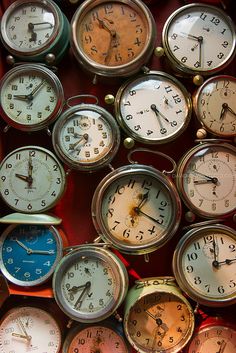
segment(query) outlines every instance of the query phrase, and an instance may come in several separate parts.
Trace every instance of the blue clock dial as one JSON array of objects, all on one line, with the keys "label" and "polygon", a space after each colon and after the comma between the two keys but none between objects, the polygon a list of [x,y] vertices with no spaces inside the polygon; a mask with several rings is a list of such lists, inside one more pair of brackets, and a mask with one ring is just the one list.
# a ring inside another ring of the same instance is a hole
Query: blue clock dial
[{"label": "blue clock dial", "polygon": [[37,225],[14,225],[7,228],[0,239],[0,267],[2,272],[9,281],[15,284],[25,286],[31,286],[38,285],[49,279],[62,255],[62,242],[59,234],[55,228],[51,226]]}]

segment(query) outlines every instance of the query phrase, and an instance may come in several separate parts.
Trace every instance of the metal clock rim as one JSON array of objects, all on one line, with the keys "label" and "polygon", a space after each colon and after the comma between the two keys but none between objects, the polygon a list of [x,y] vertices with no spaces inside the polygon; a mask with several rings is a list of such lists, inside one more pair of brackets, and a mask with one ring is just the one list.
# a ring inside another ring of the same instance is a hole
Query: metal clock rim
[{"label": "metal clock rim", "polygon": [[[4,44],[9,51],[10,52],[14,55],[18,56],[22,55],[23,52],[25,56],[37,55],[43,52],[45,48],[52,44],[52,43],[57,36],[60,30],[59,23],[59,15],[57,7],[57,5],[50,0],[17,0],[8,7],[4,14],[2,18],[1,25],[1,37],[4,42]],[[11,41],[9,39],[6,33],[5,27],[6,25],[8,16],[18,7],[24,4],[30,5],[32,3],[38,3],[43,6],[48,7],[49,7],[53,14],[55,19],[56,29],[54,32],[53,36],[43,45],[38,49],[29,50],[25,49],[23,50],[25,51],[20,51],[19,47],[15,45],[13,45]]]},{"label": "metal clock rim", "polygon": [[[177,230],[180,223],[182,208],[180,199],[173,182],[160,171],[150,166],[139,164],[128,165],[122,166],[114,170],[105,176],[96,187],[92,200],[91,206],[92,220],[96,230],[99,235],[106,243],[107,241],[123,253],[141,255],[152,252],[156,250],[172,238]],[[160,182],[168,193],[172,202],[173,216],[167,230],[162,234],[161,239],[158,240],[158,243],[154,240],[144,246],[135,245],[125,245],[118,241],[112,236],[104,223],[101,211],[103,197],[108,187],[114,182],[127,175],[137,175],[137,173],[152,176]]]},{"label": "metal clock rim", "polygon": [[[206,233],[216,231],[220,231],[227,235],[236,239],[236,231],[228,226],[220,224],[213,224],[200,227],[198,227],[191,229],[184,234],[177,244],[173,254],[172,263],[172,270],[179,286],[190,298],[200,304],[205,305],[211,307],[221,307],[234,304],[236,301],[236,289],[234,294],[228,295],[222,299],[221,296],[208,298],[210,297],[200,293],[196,293],[196,290],[192,288],[188,281],[184,279],[185,277],[182,267],[181,262],[181,257],[183,252],[188,245],[192,243],[193,240],[200,238],[202,233],[205,235]],[[183,246],[185,247],[183,250]]]},{"label": "metal clock rim", "polygon": [[25,125],[27,124],[18,123],[14,118],[14,120],[9,117],[4,110],[0,94],[0,111],[4,120],[10,125],[15,128],[24,131],[35,131],[40,130],[46,127],[57,119],[61,113],[63,109],[64,103],[64,92],[62,84],[57,75],[55,75],[53,71],[46,67],[40,64],[28,63],[24,63],[24,64],[16,66],[11,69],[4,75],[0,81],[0,91],[3,89],[8,80],[15,75],[20,74],[26,73],[28,70],[33,71],[37,71],[43,75],[41,76],[47,76],[48,81],[53,84],[57,98],[57,102],[53,112],[45,120],[40,123],[35,123],[31,125]]},{"label": "metal clock rim", "polygon": [[205,141],[201,142],[197,145],[192,147],[182,156],[177,164],[177,168],[175,176],[175,182],[177,189],[179,192],[180,196],[184,203],[186,207],[195,212],[200,216],[204,218],[227,217],[228,217],[234,213],[236,207],[232,210],[225,213],[221,214],[212,215],[211,213],[205,211],[201,211],[195,206],[191,203],[185,193],[182,181],[184,177],[184,171],[186,167],[186,162],[188,163],[189,159],[197,152],[202,149],[212,147],[217,147],[222,146],[229,149],[236,154],[236,147],[235,147],[227,142],[218,140],[218,141],[214,139],[212,143],[210,139]]},{"label": "metal clock rim", "polygon": [[[164,144],[172,141],[179,137],[183,133],[187,127],[191,118],[192,110],[192,102],[191,97],[185,86],[175,77],[163,71],[150,70],[144,73],[128,79],[120,86],[116,94],[115,99],[114,105],[115,113],[116,118],[120,126],[125,132],[127,134],[139,142],[148,144],[153,145]],[[137,133],[128,127],[126,123],[124,123],[124,119],[122,116],[120,106],[122,97],[125,91],[131,83],[134,83],[139,80],[144,78],[144,79],[148,77],[148,75],[153,76],[167,78],[167,80],[172,81],[181,90],[183,94],[185,99],[186,105],[188,109],[183,126],[175,133],[171,136],[164,139],[164,141],[159,139],[150,139],[142,137]]]},{"label": "metal clock rim", "polygon": [[224,138],[235,136],[236,136],[236,131],[235,134],[218,134],[212,129],[206,125],[204,124],[204,120],[202,120],[198,111],[198,105],[199,97],[201,96],[202,92],[205,88],[207,86],[213,82],[215,82],[218,80],[224,79],[228,79],[236,84],[236,77],[226,74],[218,74],[214,76],[209,78],[205,81],[203,83],[197,90],[193,96],[192,100],[193,102],[193,108],[196,116],[201,125],[209,132],[216,136],[220,136]]},{"label": "metal clock rim", "polygon": [[[80,64],[85,66],[86,69],[93,73],[97,75],[111,77],[109,78],[120,76],[118,77],[122,77],[129,76],[137,72],[139,68],[143,66],[151,55],[154,48],[154,44],[156,39],[156,25],[154,19],[150,15],[148,7],[144,3],[137,0],[116,0],[112,2],[122,3],[131,5],[137,9],[145,14],[145,19],[147,22],[149,28],[147,41],[143,50],[134,60],[129,63],[124,65],[112,66],[107,67],[106,65],[103,65],[91,60],[84,52],[77,40],[77,36],[76,33],[78,24],[79,26],[78,19],[81,22],[80,16],[84,17],[83,12],[87,10],[89,11],[93,7],[102,3],[110,2],[110,0],[85,0],[79,7],[72,17],[71,24],[71,34],[70,41],[72,50],[76,58]],[[143,56],[144,52],[146,55]]]},{"label": "metal clock rim", "polygon": [[[80,171],[90,172],[95,171],[109,164],[116,154],[119,148],[120,142],[120,131],[118,126],[115,120],[111,114],[106,110],[102,107],[96,104],[85,103],[81,103],[70,107],[64,111],[56,121],[53,128],[52,136],[52,140],[55,152],[58,156],[65,164],[73,169]],[[89,110],[98,113],[104,119],[111,129],[112,135],[112,145],[108,153],[104,156],[98,161],[86,163],[81,163],[75,162],[69,158],[64,154],[60,145],[60,139],[59,135],[61,129],[67,121],[77,113],[84,110]]]},{"label": "metal clock rim", "polygon": [[20,286],[27,287],[31,287],[35,286],[40,285],[48,281],[51,277],[55,269],[57,264],[62,257],[63,253],[63,243],[60,235],[58,231],[54,226],[50,225],[39,225],[39,227],[41,227],[48,228],[53,235],[56,242],[57,254],[54,262],[50,269],[43,277],[39,277],[37,280],[29,281],[25,281],[17,279],[12,275],[8,271],[3,263],[3,260],[2,255],[3,249],[2,248],[5,240],[12,231],[18,227],[22,226],[22,224],[13,224],[11,225],[10,225],[6,228],[5,229],[1,235],[0,240],[0,267],[1,271],[6,278],[12,283]]},{"label": "metal clock rim", "polygon": [[[128,293],[126,298],[124,312],[124,318],[123,323],[126,336],[131,345],[139,352],[146,353],[150,351],[149,349],[144,351],[131,340],[129,338],[129,331],[128,327],[130,311],[134,308],[136,304],[143,300],[146,296],[152,295],[156,293],[160,293],[172,295],[174,297],[179,299],[186,307],[189,313],[189,327],[190,325],[188,332],[185,332],[185,336],[181,339],[181,343],[185,337],[186,341],[181,347],[179,342],[178,344],[178,348],[170,349],[172,350],[167,349],[166,352],[171,353],[177,353],[181,349],[188,343],[191,338],[194,331],[194,311],[190,303],[186,297],[182,293],[176,282],[174,277],[170,276],[165,277],[153,277],[144,279],[143,287],[142,284],[142,279],[138,280],[138,283],[131,288]],[[133,291],[132,299],[132,303],[130,298]],[[148,283],[149,279],[152,283]]]},{"label": "metal clock rim", "polygon": [[[62,177],[62,186],[60,192],[57,197],[55,201],[46,207],[44,207],[44,208],[34,212],[33,213],[35,213],[39,212],[40,213],[45,211],[54,207],[59,200],[63,195],[65,191],[66,187],[66,174],[64,169],[61,163],[52,151],[43,147],[36,145],[27,145],[20,147],[13,150],[4,157],[0,163],[0,171],[2,167],[6,160],[16,153],[23,150],[34,149],[41,151],[48,155],[55,161],[58,166],[60,170],[60,173]],[[11,205],[3,198],[1,190],[0,191],[0,196],[9,207],[14,210],[18,212],[19,212],[18,208],[14,207]],[[28,213],[31,213],[33,212],[21,211],[20,212]]]},{"label": "metal clock rim", "polygon": [[[120,261],[116,255],[104,248],[96,248],[96,245],[92,244],[84,244],[80,245],[70,252],[67,253],[60,261],[57,265],[53,275],[52,282],[52,286],[54,294],[54,297],[58,305],[64,313],[74,320],[84,323],[94,323],[99,322],[107,318],[112,315],[115,311],[121,304],[127,292],[128,288],[128,275],[124,264]],[[65,300],[62,291],[60,284],[63,273],[67,268],[71,266],[75,260],[83,259],[84,256],[88,256],[92,254],[94,258],[96,257],[103,261],[104,263],[109,261],[113,271],[113,274],[116,278],[120,284],[116,284],[116,298],[113,298],[109,305],[104,309],[100,310],[103,312],[98,315],[97,313],[88,313],[84,314],[78,313],[70,307]],[[81,251],[83,255],[79,252]]]},{"label": "metal clock rim", "polygon": [[[192,3],[194,4],[189,4],[182,6],[173,12],[167,19],[163,27],[162,36],[162,41],[165,53],[170,62],[171,66],[172,66],[184,74],[193,75],[200,74],[206,76],[215,74],[222,70],[231,63],[233,59],[236,54],[236,33],[234,24],[232,20],[223,10],[218,7],[212,5],[200,3]],[[219,65],[215,69],[207,70],[191,69],[182,64],[179,60],[176,59],[171,50],[168,43],[168,33],[169,27],[171,23],[176,16],[177,15],[189,8],[195,8],[198,7],[202,7],[213,10],[217,13],[217,11],[225,18],[231,29],[233,34],[233,39],[232,48],[226,59]]]}]

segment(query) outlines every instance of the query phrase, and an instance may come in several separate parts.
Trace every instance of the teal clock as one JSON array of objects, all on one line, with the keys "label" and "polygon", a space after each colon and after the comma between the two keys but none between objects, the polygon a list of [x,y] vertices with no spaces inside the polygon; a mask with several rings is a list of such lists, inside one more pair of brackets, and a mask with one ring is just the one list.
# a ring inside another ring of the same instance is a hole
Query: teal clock
[{"label": "teal clock", "polygon": [[7,58],[8,62],[13,63],[16,61],[24,61],[42,62],[48,64],[54,64],[60,61],[68,49],[69,41],[70,26],[68,20],[59,7],[51,0],[17,0],[10,5],[2,16],[1,25],[1,37],[2,43],[10,55]]},{"label": "teal clock", "polygon": [[12,283],[17,285],[30,287],[44,283],[51,277],[57,264],[62,257],[63,251],[62,239],[56,228],[52,226],[23,224],[16,224],[7,227],[1,236],[0,241],[0,268],[4,276]]}]

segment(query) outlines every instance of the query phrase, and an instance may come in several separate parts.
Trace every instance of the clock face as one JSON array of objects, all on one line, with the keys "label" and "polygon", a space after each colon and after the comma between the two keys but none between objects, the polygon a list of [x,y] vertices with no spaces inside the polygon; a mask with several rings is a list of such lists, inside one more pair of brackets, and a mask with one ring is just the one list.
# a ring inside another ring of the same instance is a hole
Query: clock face
[{"label": "clock face", "polygon": [[177,137],[187,127],[190,116],[191,106],[189,95],[180,82],[165,73],[158,72],[154,73],[151,73],[143,75],[125,84],[123,88],[118,96],[118,100],[116,108],[116,113],[120,124],[124,129],[126,133],[141,142],[153,144],[158,143],[165,143]]},{"label": "clock face", "polygon": [[112,257],[102,249],[92,249],[92,247],[84,248],[83,247],[70,253],[62,259],[54,273],[53,280],[53,288],[55,297],[62,310],[69,316],[75,320],[82,322],[97,322],[111,315],[114,311],[121,303],[127,290],[127,281],[125,269]]},{"label": "clock face", "polygon": [[78,331],[71,340],[71,341],[68,345],[66,352],[71,353],[77,352],[78,348],[80,353],[89,353],[92,351],[98,352],[123,353],[128,353],[129,351],[123,337],[119,334],[113,329],[105,326],[101,324],[102,325],[95,325],[87,327]]},{"label": "clock face", "polygon": [[122,251],[132,252],[153,251],[153,249],[164,244],[174,233],[179,222],[180,206],[178,195],[175,198],[175,190],[172,184],[168,185],[162,176],[157,177],[157,171],[153,172],[135,166],[133,169],[129,166],[120,169],[120,173],[115,172],[111,175],[106,177],[97,188],[93,197],[92,208],[92,213],[94,217],[94,223],[98,222],[100,227],[100,233],[108,237],[109,240]]},{"label": "clock face", "polygon": [[176,11],[167,21],[163,33],[163,39],[169,58],[177,64],[177,66],[184,70],[209,74],[216,70],[222,69],[233,57],[235,53],[235,31],[233,23],[227,15],[216,7],[201,4],[194,4],[185,6]]},{"label": "clock face", "polygon": [[113,117],[100,107],[93,105],[82,106],[82,105],[65,112],[57,121],[54,127],[53,134],[53,142],[55,150],[63,161],[73,168],[77,169],[92,170],[100,167],[108,163],[116,153],[119,146],[120,136],[119,129]]},{"label": "clock face", "polygon": [[187,351],[187,353],[203,353],[212,352],[227,353],[231,353],[235,352],[236,348],[236,333],[235,329],[226,326],[220,325],[215,324],[215,325],[210,326],[199,330],[192,339]]},{"label": "clock face", "polygon": [[55,320],[48,312],[37,307],[23,306],[21,307],[15,307],[9,311],[7,313],[1,320],[0,325],[0,339],[3,344],[0,345],[0,352],[3,353],[18,352],[25,353],[31,351],[38,353],[46,352],[49,353],[56,353],[60,352],[61,340],[61,334],[59,326]]},{"label": "clock face", "polygon": [[199,228],[195,233],[191,231],[181,238],[180,243],[177,247],[175,255],[173,259],[173,270],[180,287],[188,293],[191,298],[205,305],[214,306],[222,306],[232,304],[236,296],[236,257],[234,254],[236,247],[236,234],[232,229],[219,226],[211,226],[204,228]]},{"label": "clock face", "polygon": [[46,46],[50,44],[55,37],[58,31],[58,16],[52,4],[46,1],[27,1],[18,1],[13,4],[5,14],[4,21],[2,26],[3,36],[6,42],[11,48],[23,53],[29,54],[37,50],[41,50]]},{"label": "clock face", "polygon": [[35,146],[27,146],[16,149],[8,154],[1,163],[0,168],[0,185],[1,195],[4,201],[14,210],[27,213],[41,212],[54,206],[64,192],[65,186],[65,173],[63,168],[60,164],[55,156],[49,151],[43,148]]},{"label": "clock face", "polygon": [[197,116],[200,121],[207,130],[213,134],[223,137],[232,137],[236,135],[236,78],[231,76],[223,75],[219,75],[213,77],[209,79],[200,87],[194,100],[194,108]]},{"label": "clock face", "polygon": [[82,18],[77,28],[77,33],[76,33],[79,43],[85,54],[91,60],[106,66],[118,66],[126,64],[135,59],[141,54],[145,46],[149,36],[148,29],[148,23],[141,10],[128,2],[120,1],[113,2],[106,1],[102,1],[101,4],[95,6],[86,13]]},{"label": "clock face", "polygon": [[158,292],[154,292],[139,299],[131,308],[125,322],[127,337],[136,350],[143,352],[162,352],[170,350],[172,352],[176,352],[187,343],[190,337],[190,333],[192,332],[192,314],[190,311],[188,306],[178,297],[172,293]]},{"label": "clock face", "polygon": [[195,147],[189,152],[185,156],[179,164],[177,171],[177,177],[176,179],[179,190],[187,206],[195,212],[205,217],[212,217],[224,215],[228,215],[234,211],[236,206],[236,182],[235,173],[236,153],[234,147],[230,145],[218,144],[202,144],[202,145]]},{"label": "clock face", "polygon": [[18,225],[8,227],[1,237],[0,248],[0,266],[2,272],[8,280],[18,285],[25,286],[31,286],[40,284],[46,281],[52,274],[58,261],[62,256],[62,242],[55,228],[41,225]]},{"label": "clock face", "polygon": [[3,116],[8,123],[14,127],[24,130],[29,130],[29,131],[41,129],[53,121],[58,115],[62,108],[63,100],[63,89],[57,77],[47,69],[28,64],[23,66],[14,68],[8,72],[2,82],[0,89],[0,94],[1,108],[3,112]]}]

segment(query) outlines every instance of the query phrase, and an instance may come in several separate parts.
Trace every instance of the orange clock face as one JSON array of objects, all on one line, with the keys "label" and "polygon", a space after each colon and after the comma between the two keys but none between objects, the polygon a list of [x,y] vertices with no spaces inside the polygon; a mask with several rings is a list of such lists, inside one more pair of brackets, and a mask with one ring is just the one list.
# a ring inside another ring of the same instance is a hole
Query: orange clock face
[{"label": "orange clock face", "polygon": [[93,61],[101,65],[109,66],[117,66],[126,64],[136,59],[142,52],[148,41],[148,24],[146,18],[141,11],[122,2],[106,2],[96,6],[91,10],[86,13],[77,29],[77,38],[79,38],[80,46],[86,55]]}]

